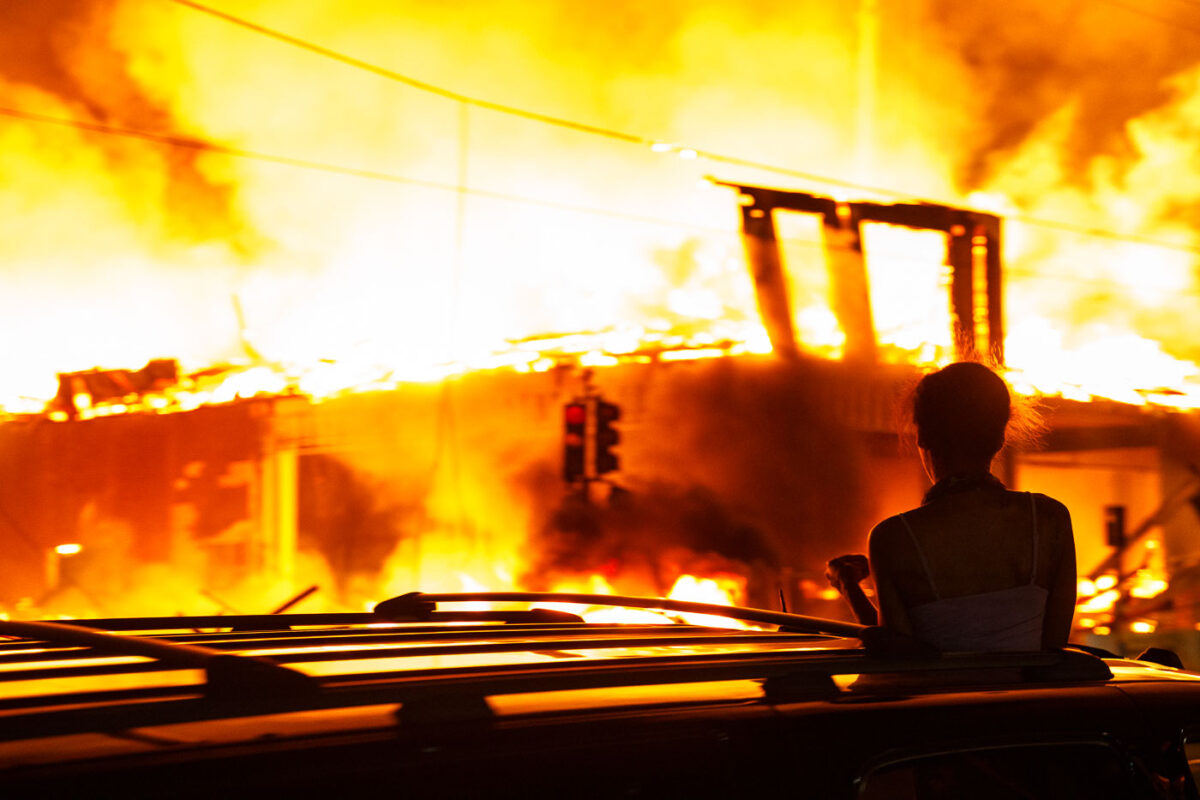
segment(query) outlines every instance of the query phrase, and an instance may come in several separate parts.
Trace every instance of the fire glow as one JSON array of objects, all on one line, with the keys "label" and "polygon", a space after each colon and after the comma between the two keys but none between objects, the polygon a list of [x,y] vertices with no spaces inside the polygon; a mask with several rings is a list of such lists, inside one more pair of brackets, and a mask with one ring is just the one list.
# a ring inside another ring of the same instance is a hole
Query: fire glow
[{"label": "fire glow", "polygon": [[[687,359],[768,352],[737,238],[732,196],[702,180],[717,168],[705,149],[680,143],[721,133],[718,120],[694,123],[687,136],[637,138],[639,145],[552,131],[533,119],[513,119],[346,69],[173,4],[130,1],[78,12],[77,25],[94,33],[57,54],[66,73],[108,62],[111,74],[73,88],[118,119],[132,120],[137,105],[160,104],[159,115],[199,140],[237,142],[237,152],[286,152],[322,164],[354,151],[356,167],[385,163],[412,171],[411,186],[329,174],[230,154],[194,152],[101,132],[10,118],[3,128],[4,162],[22,202],[4,214],[12,275],[4,324],[21,347],[6,367],[0,402],[11,414],[45,410],[54,371],[137,366],[153,357],[177,357],[191,378],[164,394],[97,403],[78,397],[79,417],[181,410],[263,394],[295,393],[316,399],[494,368],[540,371],[557,364],[600,366],[627,361]],[[964,196],[945,183],[950,160],[941,135],[913,154],[929,131],[913,127],[905,151],[892,152],[874,130],[859,131],[859,143],[874,144],[872,184],[928,191],[1011,217],[1006,224],[1007,356],[1011,380],[1023,392],[1184,408],[1200,406],[1200,371],[1189,355],[1185,326],[1168,326],[1194,312],[1192,235],[1154,213],[1191,184],[1163,186],[1173,152],[1185,152],[1200,94],[1200,72],[1185,70],[1172,77],[1172,100],[1125,122],[1131,150],[1124,162],[1096,159],[1086,191],[1064,172],[1073,109],[1066,107],[1010,154],[1010,167]],[[873,312],[887,358],[930,367],[950,360],[943,243],[938,236],[876,226],[866,234]],[[64,88],[30,81],[3,86],[7,105],[49,118],[97,123]],[[794,307],[802,350],[837,358],[843,338],[819,285]],[[301,23],[370,57],[380,54],[377,18],[330,9]],[[680,36],[703,34],[706,50],[740,48],[755,38],[731,9],[724,29],[706,30],[694,19],[676,20]],[[532,16],[519,28],[553,60],[555,28]],[[815,28],[830,44],[855,52],[855,35],[824,19]],[[747,104],[759,129],[752,137],[740,119],[725,126],[753,141],[781,124]],[[280,98],[281,80],[325,101],[324,112]],[[448,18],[441,34],[453,52],[476,44]],[[913,83],[895,98],[916,108],[936,102]],[[530,92],[564,102],[565,88],[530,79]],[[28,312],[47,305],[69,323],[47,326]],[[1031,216],[1082,226],[1083,234],[1028,223]],[[763,81],[753,65],[739,65],[728,81]],[[53,235],[70,218],[90,221],[71,238]],[[796,248],[819,256],[819,237],[800,236]],[[415,154],[447,141],[439,162]],[[263,5],[264,20],[289,21],[279,8]],[[882,108],[864,109],[859,98],[859,121],[878,119]],[[688,79],[689,61],[676,73],[635,77]],[[255,114],[267,97],[276,102],[271,114]],[[472,81],[446,66],[446,81]]]},{"label": "fire glow", "polygon": [[[782,19],[813,47],[797,47],[753,26],[734,2],[673,21],[669,44],[628,41],[621,14],[586,19],[603,46],[592,52],[568,46],[555,14],[521,7],[516,32],[482,36],[498,6],[429,10],[402,1],[392,12],[317,2],[298,20],[285,3],[257,2],[245,12],[401,70],[398,53],[413,52],[429,78],[466,91],[656,135],[620,142],[439,96],[292,50],[176,4],[129,1],[46,5],[43,38],[55,41],[61,83],[14,77],[0,82],[3,106],[21,111],[0,126],[0,162],[9,183],[0,217],[7,282],[0,332],[10,343],[0,388],[0,409],[61,420],[182,412],[258,397],[327,398],[455,379],[479,369],[533,373],[771,354],[737,225],[738,196],[706,178],[772,182],[851,199],[935,198],[1005,217],[1006,361],[1012,383],[1022,393],[1180,409],[1200,408],[1200,369],[1189,323],[1197,312],[1194,233],[1170,214],[1200,192],[1174,161],[1197,137],[1200,73],[1194,66],[1170,76],[1170,98],[1124,119],[1125,152],[1087,158],[1080,177],[1070,137],[1081,107],[1067,103],[1014,147],[985,155],[995,168],[975,181],[954,178],[984,137],[972,80],[956,93],[923,71],[966,69],[958,57],[930,43],[927,63],[875,98],[846,86],[822,89],[831,75],[854,74],[855,33],[824,11]],[[871,223],[864,232],[869,296],[881,361],[926,368],[953,360],[945,235]],[[811,358],[842,360],[847,340],[833,307],[827,257],[842,244],[825,240],[812,216],[793,215],[782,241],[799,349]],[[83,387],[56,407],[55,373],[137,367],[154,359],[179,359],[179,378],[165,386],[102,397]],[[820,164],[833,178],[854,176],[894,192],[876,193],[711,157],[707,144],[784,165]],[[681,574],[672,590],[706,603],[745,600],[718,575]],[[457,578],[462,554],[427,551],[405,590]],[[475,587],[511,588],[519,563],[471,568]],[[1121,590],[1098,586],[1088,608],[1107,612]],[[1162,577],[1138,575],[1130,596],[1154,597]],[[587,591],[613,593],[604,575],[582,574]],[[796,76],[812,76],[812,92],[795,92]],[[598,80],[596,92],[579,92],[578,80]],[[149,130],[158,140],[113,132]],[[846,136],[850,116],[863,128]],[[860,75],[859,88],[883,76]]]},{"label": "fire glow", "polygon": [[[705,578],[683,573],[665,595],[668,599],[728,606],[745,605],[746,579],[738,575],[720,574]],[[742,621],[708,615],[676,612],[657,612],[648,610],[616,608],[594,608],[585,610],[580,614],[588,623],[623,624],[657,624],[680,622],[701,626],[746,629],[754,627]],[[590,594],[616,594],[615,590],[601,574],[592,574],[579,581],[569,581],[555,587],[552,591],[576,591],[582,583]],[[578,613],[578,605],[547,603],[543,607]],[[648,594],[657,594],[652,589]]]}]

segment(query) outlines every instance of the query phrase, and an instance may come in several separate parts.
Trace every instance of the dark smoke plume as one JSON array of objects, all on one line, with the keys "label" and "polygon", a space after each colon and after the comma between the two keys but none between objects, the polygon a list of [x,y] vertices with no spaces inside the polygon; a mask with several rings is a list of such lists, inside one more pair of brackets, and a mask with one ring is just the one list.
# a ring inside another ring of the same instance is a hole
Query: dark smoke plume
[{"label": "dark smoke plume", "polygon": [[776,570],[780,559],[761,529],[736,518],[712,491],[700,486],[682,487],[658,482],[634,492],[620,490],[606,501],[585,504],[578,495],[571,495],[553,513],[541,532],[530,541],[535,555],[523,582],[542,590],[551,588],[557,577],[599,572],[616,581],[633,576],[639,583],[650,582],[659,593],[667,593],[678,574],[725,572],[752,576],[757,570]]},{"label": "dark smoke plume", "polygon": [[[827,398],[818,395],[819,386],[830,386],[831,376],[816,373],[811,366],[723,359],[693,367],[605,371],[602,392],[623,405],[620,483],[629,489],[609,501],[585,505],[569,495],[559,506],[545,510],[544,522],[531,533],[526,550],[534,559],[524,581],[531,586],[552,584],[557,576],[613,570],[615,588],[622,574],[649,578],[663,592],[680,572],[728,571],[748,576],[758,602],[769,602],[781,567],[817,577],[828,557],[862,550],[871,524],[884,516],[880,499],[867,495],[862,455],[863,437],[847,428],[837,409],[847,398],[863,396],[867,387],[849,386]],[[562,484],[548,467],[519,479],[533,496],[544,496]]]},{"label": "dark smoke plume", "polygon": [[1087,190],[1088,164],[1100,155],[1124,161],[1135,155],[1126,123],[1175,99],[1169,79],[1200,63],[1200,51],[1194,26],[1200,19],[1196,12],[1159,2],[1140,3],[1132,10],[1100,3],[970,2],[928,0],[929,30],[970,69],[969,92],[980,98],[983,116],[958,170],[959,183],[968,191],[985,185],[1047,118],[1071,103],[1077,111],[1064,155],[1066,172]]}]

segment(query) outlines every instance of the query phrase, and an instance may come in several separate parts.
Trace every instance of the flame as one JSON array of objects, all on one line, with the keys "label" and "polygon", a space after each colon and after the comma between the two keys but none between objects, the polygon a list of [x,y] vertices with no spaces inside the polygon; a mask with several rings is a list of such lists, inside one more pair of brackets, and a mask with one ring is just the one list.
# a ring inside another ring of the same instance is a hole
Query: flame
[{"label": "flame", "polygon": [[[716,574],[707,578],[683,573],[675,581],[667,595],[668,599],[730,606],[739,605],[745,596],[746,580],[742,575]],[[581,615],[588,623],[623,624],[660,624],[683,621],[694,625],[743,629],[753,627],[740,621],[709,615],[610,607],[596,607],[584,611]],[[562,580],[553,587],[552,591],[600,594],[618,594],[605,575],[594,573],[588,575]],[[571,604],[545,603],[538,606],[579,613],[578,606]],[[654,595],[653,591],[644,591],[640,594]]]},{"label": "flame", "polygon": [[883,358],[890,361],[928,365],[943,365],[953,359],[953,339],[948,297],[950,273],[946,265],[946,245],[944,234],[876,223],[863,224],[863,244],[868,260],[870,297],[874,321]]},{"label": "flame", "polygon": [[[669,599],[729,606],[739,605],[739,599],[745,596],[745,579],[740,576],[724,575],[705,578],[684,574],[677,579],[668,594]],[[740,621],[710,615],[679,613],[679,617],[690,624],[714,627],[727,627],[743,629],[753,627]]]},{"label": "flame", "polygon": [[[1123,122],[1128,155],[1095,157],[1076,176],[1070,136],[1084,111],[1067,101],[964,197],[951,177],[972,152],[971,136],[947,137],[945,131],[974,123],[975,93],[955,104],[917,75],[900,69],[887,93],[864,90],[884,63],[864,56],[864,33],[805,15],[778,20],[809,35],[820,58],[780,54],[792,68],[742,57],[746,50],[779,53],[779,44],[732,4],[670,18],[671,59],[657,46],[629,62],[563,45],[562,22],[542,12],[516,15],[504,74],[479,75],[465,66],[502,44],[477,35],[472,8],[458,9],[440,24],[400,25],[380,7],[347,14],[327,6],[295,20],[266,4],[245,11],[389,64],[398,50],[392,36],[445,55],[421,65],[445,85],[475,85],[483,98],[519,92],[531,105],[601,120],[617,106],[666,136],[596,137],[469,106],[296,51],[183,7],[120,3],[79,17],[57,65],[86,97],[30,80],[0,83],[4,103],[28,113],[0,133],[5,173],[24,200],[6,213],[5,262],[13,267],[1,334],[21,343],[0,381],[0,406],[11,414],[40,413],[53,395],[53,372],[177,357],[193,375],[219,364],[226,369],[153,396],[100,403],[84,393],[74,399],[82,417],[178,411],[264,394],[299,394],[316,399],[450,377],[477,369],[548,370],[556,364],[591,367],[769,353],[737,232],[735,199],[706,180],[715,165],[703,138],[785,164],[794,163],[797,119],[804,122],[805,156],[838,175],[1006,214],[1007,356],[1013,382],[1028,392],[1176,408],[1200,408],[1200,369],[1187,331],[1196,311],[1193,236],[1177,213],[1200,189],[1177,161],[1195,139],[1200,68],[1169,75],[1170,98]],[[943,364],[952,354],[943,236],[870,223],[863,230],[881,358],[924,366]],[[846,340],[833,313],[812,219],[787,228],[780,219],[800,346],[815,355],[840,359]],[[236,156],[33,120],[36,115],[83,122],[162,120],[193,140],[236,143]],[[793,69],[854,77],[852,90],[799,98],[781,78]],[[714,162],[733,179],[796,180],[730,159]],[[567,89],[547,76],[578,74],[624,97]],[[957,51],[935,48],[926,53],[930,69],[968,70]],[[632,48],[619,16],[587,28]],[[53,20],[30,13],[25,35],[51,36]],[[286,100],[281,87],[301,85],[304,99]],[[69,237],[58,235],[78,218],[90,223]],[[710,73],[714,53],[724,54],[719,78]],[[245,155],[276,153],[290,165]],[[1029,217],[1061,222],[1058,229],[1028,222]],[[848,118],[862,127],[846,137]]]},{"label": "flame", "polygon": [[[176,385],[104,400],[77,390],[53,420],[183,412],[258,396],[323,398],[444,380],[476,370],[544,371],[770,354],[737,230],[737,199],[702,179],[715,168],[702,142],[784,164],[822,163],[833,177],[857,174],[882,187],[992,211],[1005,217],[1006,354],[1009,381],[1023,393],[1178,409],[1200,409],[1200,354],[1191,334],[1197,309],[1195,236],[1185,216],[1200,187],[1182,163],[1200,132],[1200,67],[1181,68],[1153,87],[1168,101],[1145,104],[1120,126],[1129,152],[1076,159],[1071,134],[1087,110],[1070,98],[1010,151],[988,152],[991,177],[963,182],[955,174],[974,156],[982,87],[955,53],[936,48],[866,105],[829,76],[855,75],[857,45],[836,22],[811,20],[811,8],[766,27],[734,3],[671,18],[668,37],[631,38],[623,15],[586,20],[601,46],[589,59],[551,12],[524,9],[500,35],[467,3],[432,17],[416,2],[346,9],[325,2],[289,21],[283,4],[250,4],[252,11],[385,64],[407,51],[436,81],[605,124],[653,127],[656,136],[617,142],[469,106],[290,50],[170,4],[110,3],[67,25],[50,18],[34,33],[55,40],[68,89],[8,75],[0,83],[3,104],[45,117],[91,124],[92,129],[10,118],[0,129],[0,164],[9,186],[0,220],[7,280],[0,333],[11,346],[0,379],[0,409],[11,415],[44,413],[56,394],[54,373],[178,358],[184,373]],[[871,223],[862,230],[880,359],[928,368],[952,358],[944,236]],[[462,500],[435,489],[419,555],[404,542],[389,561],[384,592],[514,586],[519,554],[485,552],[451,523]],[[847,341],[833,307],[819,220],[781,213],[778,223],[799,345],[812,356],[840,360]],[[829,183],[727,160],[716,162],[726,178],[832,193]],[[235,146],[239,152],[179,148],[95,129],[106,121]],[[713,577],[680,576],[670,594],[691,598],[742,597]],[[1088,607],[1102,614],[1119,596],[1115,576],[1080,586]],[[1167,588],[1162,573],[1136,575],[1128,594],[1152,598]],[[514,537],[530,527],[530,512],[514,502],[502,514]],[[589,591],[615,591],[603,575],[584,579]],[[794,93],[796,74],[813,75],[812,93]],[[841,186],[838,199],[878,198]],[[297,164],[245,156],[272,152]],[[479,74],[477,63],[505,65]]]},{"label": "flame", "polygon": [[[465,593],[474,592],[483,592],[488,591],[488,587],[475,579],[467,573],[459,572],[457,576],[460,582],[460,590]],[[458,608],[462,610],[489,610],[490,604],[486,602],[467,602],[459,605]]]},{"label": "flame", "polygon": [[[1078,597],[1083,601],[1077,604],[1077,611],[1084,614],[1105,614],[1112,611],[1122,596],[1127,595],[1132,598],[1149,599],[1156,597],[1166,591],[1169,585],[1161,568],[1143,568],[1136,571],[1125,586],[1118,586],[1117,575],[1109,574],[1102,575],[1094,581],[1082,577],[1078,583]],[[1084,628],[1095,627],[1096,621],[1085,618],[1080,620],[1079,625]],[[1155,544],[1150,550],[1158,550]]]}]

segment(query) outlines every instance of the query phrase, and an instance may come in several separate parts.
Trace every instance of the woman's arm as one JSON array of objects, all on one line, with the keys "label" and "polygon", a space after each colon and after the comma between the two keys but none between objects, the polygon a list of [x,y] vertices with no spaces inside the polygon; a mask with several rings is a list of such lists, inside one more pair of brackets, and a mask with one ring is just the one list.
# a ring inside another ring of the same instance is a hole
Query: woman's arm
[{"label": "woman's arm", "polygon": [[897,541],[897,532],[893,527],[895,518],[882,522],[872,530],[869,542],[870,562],[874,570],[877,599],[879,604],[879,624],[904,635],[913,635],[913,629],[908,613],[893,579],[897,558],[894,547]]},{"label": "woman's arm", "polygon": [[878,613],[860,585],[862,581],[871,574],[867,557],[860,554],[838,556],[827,564],[826,576],[830,583],[848,602],[857,620],[862,624],[872,626],[878,624]]},{"label": "woman's arm", "polygon": [[1066,507],[1055,501],[1052,514],[1055,521],[1053,529],[1060,538],[1060,555],[1052,573],[1043,627],[1043,638],[1042,645],[1044,649],[1059,649],[1067,644],[1072,627],[1072,620],[1076,603],[1077,581],[1075,548],[1070,514]]},{"label": "woman's arm", "polygon": [[[907,544],[907,537],[899,538],[898,521],[892,518],[879,523],[871,532],[869,538],[869,559],[861,555],[842,556],[829,562],[827,576],[834,587],[846,598],[859,622],[866,625],[883,625],[898,633],[912,635],[913,629],[906,609],[892,577],[898,560],[895,549],[900,540]],[[878,610],[859,585],[861,581],[873,573]]]}]

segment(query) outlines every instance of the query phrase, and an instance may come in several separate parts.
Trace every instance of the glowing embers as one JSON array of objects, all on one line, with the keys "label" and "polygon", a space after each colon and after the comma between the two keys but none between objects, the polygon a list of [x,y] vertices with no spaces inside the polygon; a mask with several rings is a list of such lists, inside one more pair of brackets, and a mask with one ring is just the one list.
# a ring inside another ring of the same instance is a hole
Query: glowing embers
[{"label": "glowing embers", "polygon": [[167,413],[193,410],[206,405],[217,405],[259,396],[276,396],[301,393],[298,382],[267,366],[246,367],[232,366],[214,367],[190,374],[180,374],[178,362],[159,358],[139,370],[117,369],[97,369],[59,375],[59,392],[46,406],[45,413],[52,420],[88,419],[132,413]]},{"label": "glowing embers", "polygon": [[1079,606],[1079,611],[1086,613],[1098,613],[1111,611],[1117,601],[1121,598],[1121,593],[1114,589],[1110,589],[1099,594],[1087,600]]},{"label": "glowing embers", "polygon": [[[1093,579],[1085,577],[1079,579],[1077,585],[1076,628],[1104,637],[1110,635],[1115,627],[1135,633],[1153,633],[1159,622],[1151,617],[1162,609],[1142,601],[1153,600],[1168,590],[1169,584],[1160,559],[1149,558],[1146,565],[1123,577],[1111,572],[1102,574]],[[1144,543],[1147,554],[1156,555],[1161,554],[1161,543],[1152,539]]]},{"label": "glowing embers", "polygon": [[181,373],[177,361],[165,359],[152,361],[140,369],[96,369],[59,375],[59,393],[42,405],[0,405],[0,414],[38,413],[54,421],[83,420],[131,413],[172,414],[259,397],[302,397],[315,401],[356,393],[394,390],[404,385],[435,382],[477,371],[512,370],[521,373],[542,373],[558,368],[583,368],[684,361],[771,353],[771,347],[762,325],[754,321],[717,319],[685,329],[634,327],[544,336],[508,342],[503,348],[465,362],[399,367],[318,359],[306,366],[269,364],[211,366],[195,372]]},{"label": "glowing embers", "polygon": [[1155,571],[1146,569],[1136,571],[1134,579],[1128,590],[1131,597],[1146,599],[1151,599],[1163,593],[1168,587],[1168,582]]}]

